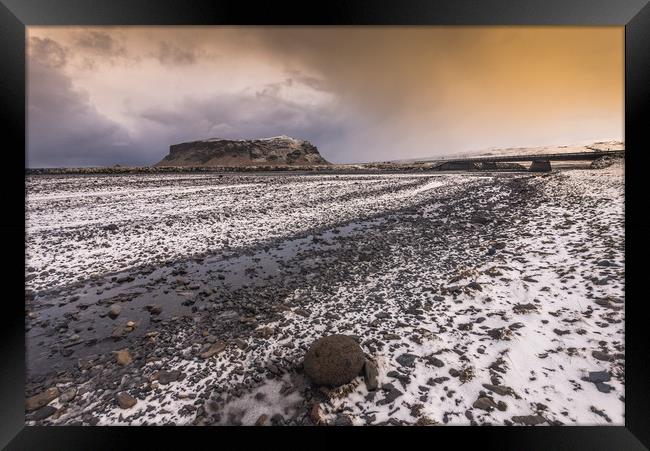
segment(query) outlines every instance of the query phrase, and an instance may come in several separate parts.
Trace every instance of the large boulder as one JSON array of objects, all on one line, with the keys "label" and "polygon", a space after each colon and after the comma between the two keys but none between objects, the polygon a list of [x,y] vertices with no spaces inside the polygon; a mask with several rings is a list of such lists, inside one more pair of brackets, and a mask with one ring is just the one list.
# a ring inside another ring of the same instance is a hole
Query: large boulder
[{"label": "large boulder", "polygon": [[303,367],[306,374],[316,385],[339,386],[348,383],[360,373],[364,365],[365,359],[363,351],[354,339],[345,335],[329,335],[321,338],[312,343],[304,359]]}]

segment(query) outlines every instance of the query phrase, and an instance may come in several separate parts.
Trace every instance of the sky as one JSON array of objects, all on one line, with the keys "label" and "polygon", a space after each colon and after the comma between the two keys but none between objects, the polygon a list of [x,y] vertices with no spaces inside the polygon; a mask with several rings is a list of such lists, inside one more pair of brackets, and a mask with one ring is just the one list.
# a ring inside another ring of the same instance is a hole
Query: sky
[{"label": "sky", "polygon": [[27,27],[27,167],[146,165],[156,163],[168,153],[171,144],[207,138],[250,139],[284,135],[310,140],[330,163],[350,163],[444,156],[492,148],[560,145],[624,139],[624,27]]}]

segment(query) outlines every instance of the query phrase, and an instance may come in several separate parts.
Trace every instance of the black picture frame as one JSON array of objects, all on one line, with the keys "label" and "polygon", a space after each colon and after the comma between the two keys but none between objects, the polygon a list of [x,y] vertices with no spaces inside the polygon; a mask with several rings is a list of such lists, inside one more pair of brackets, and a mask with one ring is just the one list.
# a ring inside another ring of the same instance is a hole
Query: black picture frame
[{"label": "black picture frame", "polygon": [[[650,9],[647,0],[535,0],[433,1],[429,0],[361,1],[330,0],[313,4],[305,2],[262,2],[222,0],[173,1],[169,0],[0,0],[0,115],[5,169],[1,178],[4,208],[0,220],[5,252],[0,356],[2,360],[0,391],[0,445],[9,449],[117,449],[135,446],[134,436],[147,439],[148,448],[166,448],[193,438],[205,439],[214,446],[225,446],[222,428],[215,434],[213,428],[163,428],[73,427],[24,427],[24,306],[23,301],[24,271],[17,262],[25,257],[21,242],[25,232],[24,176],[25,122],[25,28],[31,25],[395,25],[544,25],[625,26],[625,134],[626,154],[625,191],[626,237],[626,326],[625,427],[411,428],[405,432],[418,434],[426,446],[444,443],[443,435],[456,447],[471,441],[486,449],[647,449],[650,445],[650,372],[646,310],[647,290],[647,260],[650,223],[645,217],[648,202],[645,196],[644,170],[648,167],[648,111],[650,105]],[[338,446],[352,435],[362,434],[383,442],[399,435],[395,444],[416,443],[402,436],[405,428],[350,428],[320,429],[310,429],[304,438],[295,439],[295,430],[279,444],[294,443],[302,447]],[[250,434],[243,430],[234,430],[240,448],[254,436],[278,434],[277,428],[269,428]]]}]

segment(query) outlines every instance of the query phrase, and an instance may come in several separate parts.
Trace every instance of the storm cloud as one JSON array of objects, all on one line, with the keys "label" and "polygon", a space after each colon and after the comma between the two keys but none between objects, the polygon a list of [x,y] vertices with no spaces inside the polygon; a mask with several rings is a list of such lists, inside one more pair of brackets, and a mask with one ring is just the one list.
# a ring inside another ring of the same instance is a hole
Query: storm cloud
[{"label": "storm cloud", "polygon": [[29,27],[28,32],[28,167],[153,164],[166,154],[171,143],[215,137],[238,139],[285,135],[311,140],[329,161],[342,163],[428,157],[495,147],[566,144],[603,139],[623,139],[623,28],[517,27],[49,27]]}]

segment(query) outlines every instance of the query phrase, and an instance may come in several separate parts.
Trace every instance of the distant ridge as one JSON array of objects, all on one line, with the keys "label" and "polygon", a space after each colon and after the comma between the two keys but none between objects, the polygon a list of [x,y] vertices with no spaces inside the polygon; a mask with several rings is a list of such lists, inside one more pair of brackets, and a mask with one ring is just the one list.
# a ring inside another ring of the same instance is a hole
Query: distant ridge
[{"label": "distant ridge", "polygon": [[624,142],[618,141],[599,141],[584,145],[582,144],[567,145],[527,147],[494,148],[446,155],[437,157],[427,157],[406,159],[392,160],[391,163],[405,163],[449,160],[467,158],[495,156],[520,155],[539,154],[570,153],[587,152],[592,151],[625,150]]}]

